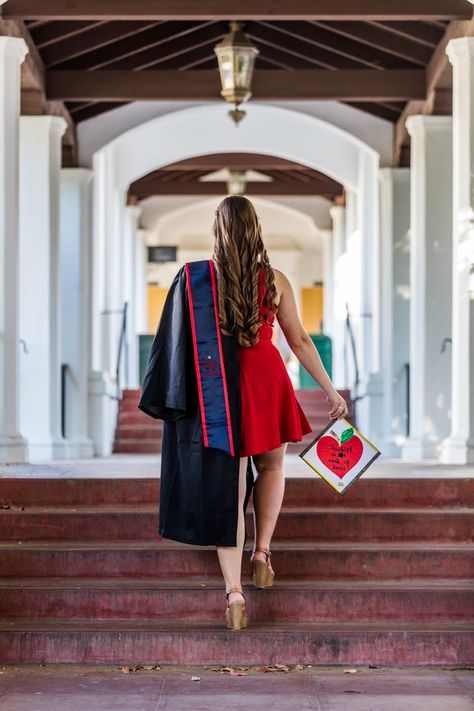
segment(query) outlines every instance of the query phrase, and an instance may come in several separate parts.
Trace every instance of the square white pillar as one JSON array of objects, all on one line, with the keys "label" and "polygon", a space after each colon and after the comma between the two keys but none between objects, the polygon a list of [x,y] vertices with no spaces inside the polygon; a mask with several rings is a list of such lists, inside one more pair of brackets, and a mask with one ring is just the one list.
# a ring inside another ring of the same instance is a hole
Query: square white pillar
[{"label": "square white pillar", "polygon": [[452,404],[451,431],[442,448],[441,459],[444,463],[459,464],[474,463],[474,37],[464,37],[449,41],[447,51],[453,70],[453,253],[452,270],[453,280],[452,303]]},{"label": "square white pillar", "polygon": [[334,275],[333,252],[333,234],[331,230],[321,230],[322,248],[323,276],[323,332],[332,338],[334,330]]},{"label": "square white pillar", "polygon": [[148,334],[148,291],[147,268],[147,256],[146,231],[142,229],[137,229],[135,247],[135,267],[136,271],[135,284],[136,293],[135,294],[135,321],[138,334]]},{"label": "square white pillar", "polygon": [[61,138],[67,125],[63,118],[54,116],[29,116],[20,118],[20,275],[22,287],[20,297],[20,336],[25,345],[20,362],[20,420],[22,430],[28,441],[30,460],[46,460],[67,457],[67,447],[61,433],[61,385],[59,283],[59,191],[61,156]]},{"label": "square white pillar", "polygon": [[414,460],[438,458],[442,442],[449,432],[451,399],[451,349],[447,339],[451,339],[452,248],[452,117],[415,115],[408,118],[406,126],[411,137],[411,202],[410,249],[410,434],[402,448],[402,458]]},{"label": "square white pillar", "polygon": [[122,270],[123,280],[122,291],[124,302],[127,302],[126,338],[126,357],[122,358],[122,382],[128,388],[139,388],[139,351],[138,334],[136,322],[136,306],[135,302],[136,294],[135,281],[137,277],[135,261],[136,257],[136,244],[141,208],[135,205],[129,205],[124,208],[124,220],[123,225],[124,229],[123,242]]},{"label": "square white pillar", "polygon": [[380,305],[381,317],[381,376],[383,384],[382,391],[382,435],[379,446],[385,457],[399,457],[402,444],[407,436],[408,408],[408,374],[410,331],[410,168],[385,168],[380,171],[380,223],[381,245],[381,301]]},{"label": "square white pillar", "polygon": [[93,457],[93,446],[88,434],[88,379],[91,366],[91,222],[91,189],[92,171],[79,168],[65,168],[61,172],[60,234],[61,361],[65,369],[65,388],[63,405],[65,420],[65,436],[67,440],[69,454],[71,458]]},{"label": "square white pillar", "polygon": [[19,210],[18,185],[19,155],[20,75],[21,65],[27,53],[26,43],[21,39],[0,36],[0,462],[24,462],[27,455],[26,442],[20,434],[19,411],[19,269],[18,218]]},{"label": "square white pillar", "polygon": [[346,292],[347,287],[344,270],[346,265],[344,256],[346,241],[346,207],[339,205],[333,205],[329,209],[332,221],[332,254],[333,276],[333,327],[331,335],[332,341],[332,380],[336,388],[348,387],[345,346],[346,342],[346,315],[345,302],[347,297]]}]

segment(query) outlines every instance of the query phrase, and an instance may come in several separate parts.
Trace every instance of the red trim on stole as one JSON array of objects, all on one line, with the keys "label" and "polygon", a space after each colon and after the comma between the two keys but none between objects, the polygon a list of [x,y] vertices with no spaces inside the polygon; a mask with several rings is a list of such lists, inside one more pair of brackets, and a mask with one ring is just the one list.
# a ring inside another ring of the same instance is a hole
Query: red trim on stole
[{"label": "red trim on stole", "polygon": [[230,446],[232,456],[234,456],[234,447],[229,405],[228,396],[227,384],[224,363],[222,348],[221,335],[218,319],[217,300],[217,295],[216,280],[213,261],[210,258],[209,263],[213,295],[213,299],[217,333],[222,376],[223,380],[226,414],[227,423]]},{"label": "red trim on stole", "polygon": [[199,366],[197,346],[197,341],[195,323],[194,319],[193,304],[190,275],[188,263],[185,264],[187,279],[187,287],[190,306],[191,327],[194,355],[195,367],[197,379],[198,391],[200,405],[203,434],[203,438],[205,446],[209,446],[206,424],[204,403],[202,389],[201,376]]}]

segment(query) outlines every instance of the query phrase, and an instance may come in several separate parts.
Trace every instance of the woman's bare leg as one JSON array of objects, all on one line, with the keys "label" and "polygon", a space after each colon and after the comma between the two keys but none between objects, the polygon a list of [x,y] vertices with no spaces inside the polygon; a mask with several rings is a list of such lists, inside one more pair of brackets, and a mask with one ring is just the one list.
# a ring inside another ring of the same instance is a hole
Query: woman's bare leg
[{"label": "woman's bare leg", "polygon": [[[279,447],[263,454],[255,455],[253,459],[258,473],[254,486],[253,494],[255,538],[254,547],[269,549],[277,520],[281,509],[284,494],[285,482],[284,469],[283,465],[287,444],[286,442]],[[265,553],[257,552],[253,555],[256,560],[266,561]]]},{"label": "woman's bare leg", "polygon": [[[237,541],[236,547],[217,547],[217,552],[227,591],[234,587],[241,588],[241,576],[242,558],[245,533],[244,513],[243,508],[246,491],[246,476],[248,457],[240,457],[239,478],[239,497],[238,512]],[[233,592],[229,596],[229,603],[242,600],[242,594]]]}]

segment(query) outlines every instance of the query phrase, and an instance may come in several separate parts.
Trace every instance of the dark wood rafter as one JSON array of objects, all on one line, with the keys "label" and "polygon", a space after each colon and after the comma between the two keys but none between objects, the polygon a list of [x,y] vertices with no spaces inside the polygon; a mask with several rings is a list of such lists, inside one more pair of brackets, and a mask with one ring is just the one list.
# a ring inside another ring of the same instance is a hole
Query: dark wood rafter
[{"label": "dark wood rafter", "polygon": [[283,20],[300,19],[310,20],[314,19],[339,20],[347,19],[400,20],[413,20],[436,19],[440,20],[467,19],[470,15],[467,3],[461,0],[396,0],[337,0],[261,0],[257,3],[253,0],[227,0],[226,4],[213,0],[158,0],[103,0],[99,3],[95,0],[81,0],[77,2],[66,2],[62,0],[9,0],[4,12],[7,17],[37,20],[95,19],[106,20],[141,20],[208,19],[237,20],[242,18],[255,19],[279,19]]},{"label": "dark wood rafter", "polygon": [[149,29],[155,28],[160,24],[155,22],[133,22],[127,23],[111,22],[109,23],[102,23],[83,30],[82,36],[77,34],[73,37],[65,38],[60,38],[54,42],[50,42],[48,47],[41,53],[47,67],[53,67],[111,44],[135,35]]},{"label": "dark wood rafter", "polygon": [[390,32],[402,38],[406,38],[420,45],[431,48],[435,47],[438,41],[439,35],[439,28],[431,26],[429,23],[425,23],[420,28],[420,23],[412,22],[388,22],[382,23],[372,22],[373,27],[379,27],[388,32]]},{"label": "dark wood rafter", "polygon": [[[392,70],[383,72],[376,70],[341,70],[334,72],[323,70],[297,70],[288,72],[276,71],[262,71],[255,75],[253,95],[256,100],[298,99],[315,100],[327,99],[338,100],[371,101],[425,99],[425,72],[421,70]],[[95,101],[174,100],[214,100],[219,94],[219,76],[217,71],[204,71],[194,70],[192,74],[179,71],[156,71],[136,72],[103,70],[92,72],[60,71],[51,70],[47,78],[47,92],[50,99],[76,101]]]},{"label": "dark wood rafter", "polygon": [[61,143],[71,157],[68,164],[72,164],[75,160],[77,144],[75,125],[67,108],[62,101],[50,101],[46,95],[46,72],[42,59],[24,22],[16,22],[5,20],[0,14],[0,35],[23,39],[29,49],[21,68],[22,75],[21,108],[22,115],[39,115],[48,114],[60,116],[65,119],[67,126]]},{"label": "dark wood rafter", "polygon": [[[409,116],[418,113],[431,113],[436,104],[435,94],[439,90],[438,86],[449,68],[449,60],[446,53],[446,48],[449,41],[458,37],[469,36],[474,36],[474,18],[466,22],[452,22],[447,28],[441,40],[437,46],[427,66],[426,73],[426,95],[424,100],[414,100],[407,102],[396,123],[394,134],[394,162],[398,165],[406,163],[406,152],[404,148],[407,140],[406,121]],[[445,94],[448,87],[441,87]]]},{"label": "dark wood rafter", "polygon": [[342,185],[325,175],[300,164],[273,156],[238,153],[229,153],[195,157],[166,166],[143,177],[129,187],[129,199],[136,202],[158,195],[218,195],[226,193],[226,183],[220,181],[202,180],[203,177],[225,168],[233,170],[251,170],[259,172],[272,180],[266,182],[248,181],[246,193],[250,195],[304,195],[321,196],[331,200],[343,193]]},{"label": "dark wood rafter", "polygon": [[388,31],[386,27],[369,23],[342,22],[332,23],[314,22],[313,25],[332,34],[354,42],[361,46],[366,46],[383,53],[420,65],[425,65],[430,57],[434,47],[423,47],[409,38],[396,37]]},{"label": "dark wood rafter", "polygon": [[[208,154],[204,156],[194,157],[171,164],[160,169],[161,174],[169,171],[180,172],[199,171],[204,173],[208,173],[225,167],[234,170],[241,170],[250,169],[261,172],[297,170],[303,169],[305,171],[310,169],[296,162],[274,156],[267,155],[240,153],[230,153]],[[316,171],[312,171],[318,175],[320,179],[326,179],[329,183],[332,179]],[[147,180],[146,176],[140,180]],[[153,176],[152,172],[148,177]]]},{"label": "dark wood rafter", "polygon": [[[230,19],[243,20],[245,32],[259,49],[252,88],[254,100],[334,100],[396,124],[395,151],[406,138],[403,120],[414,111],[447,112],[450,106],[449,86],[440,86],[436,64],[443,64],[446,78],[445,36],[461,36],[462,30],[472,22],[472,4],[467,0],[323,0],[230,0],[223,4],[215,0],[101,0],[9,0],[0,7],[0,22],[26,26],[32,48],[42,61],[43,83],[47,85],[48,98],[65,104],[76,124],[136,100],[222,101],[214,47],[228,31]],[[41,111],[45,98],[25,82],[22,103],[32,111]]]},{"label": "dark wood rafter", "polygon": [[[133,188],[129,195],[135,197],[138,201],[158,195],[188,195],[205,196],[226,194],[227,190],[226,183],[222,182],[206,182],[194,180],[195,181],[178,183],[172,182],[168,183],[158,182],[149,184],[148,189]],[[315,180],[303,184],[297,181],[289,182],[283,181],[271,183],[263,182],[251,182],[247,184],[246,194],[250,195],[269,196],[320,196],[331,200],[338,194],[328,189],[326,185]]]},{"label": "dark wood rafter", "polygon": [[100,27],[107,23],[100,21],[84,22],[72,21],[60,22],[62,23],[52,22],[48,22],[36,28],[28,24],[28,29],[37,48],[41,50],[52,44],[65,41],[77,36],[94,28]]},{"label": "dark wood rafter", "polygon": [[[141,55],[150,50],[160,52],[163,45],[177,40],[182,37],[187,37],[191,46],[193,41],[190,36],[202,28],[214,23],[207,22],[195,23],[161,23],[153,27],[137,31],[131,36],[127,38],[118,37],[116,41],[109,43],[105,47],[97,48],[88,46],[87,51],[78,59],[68,62],[64,62],[60,67],[66,69],[85,70],[89,71],[104,68],[116,68],[119,63],[125,60],[133,60],[134,55]],[[224,26],[222,35],[228,29]],[[132,64],[131,68],[135,68]]]},{"label": "dark wood rafter", "polygon": [[[283,23],[261,22],[260,25],[264,26],[275,33],[280,33],[281,43],[283,45],[290,41],[309,54],[313,51],[321,52],[325,55],[333,56],[338,67],[341,61],[350,62],[351,66],[363,68],[401,68],[401,58],[374,46],[369,43],[364,44],[348,37],[338,36],[327,29],[323,24],[305,23],[301,22]],[[426,63],[420,56],[418,61],[404,58],[407,67],[415,65],[422,66]],[[429,58],[424,55],[425,61]]]}]

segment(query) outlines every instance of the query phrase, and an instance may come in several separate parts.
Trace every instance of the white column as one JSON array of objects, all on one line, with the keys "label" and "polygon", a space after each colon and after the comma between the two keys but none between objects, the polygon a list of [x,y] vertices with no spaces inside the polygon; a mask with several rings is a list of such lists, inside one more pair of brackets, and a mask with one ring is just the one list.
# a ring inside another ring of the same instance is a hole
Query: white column
[{"label": "white column", "polygon": [[321,230],[322,248],[323,274],[323,332],[332,338],[334,330],[334,275],[333,252],[333,234],[331,230]]},{"label": "white column", "polygon": [[449,436],[443,443],[441,458],[443,462],[457,464],[474,463],[474,37],[465,37],[449,41],[447,51],[453,70],[453,282],[452,305],[452,404],[451,431]]},{"label": "white column", "polygon": [[401,445],[407,435],[408,407],[407,389],[408,385],[406,365],[409,361],[410,290],[410,168],[385,168],[380,171],[380,223],[381,245],[381,282],[383,286],[380,293],[381,299],[381,375],[383,384],[382,409],[382,435],[378,446],[386,457],[399,457]]},{"label": "white column", "polygon": [[135,266],[137,233],[141,211],[140,207],[133,205],[129,205],[124,208],[124,235],[122,265],[123,283],[122,290],[123,298],[127,305],[127,314],[126,347],[127,358],[122,360],[122,381],[127,388],[138,388],[139,384],[139,353],[138,334],[136,320],[136,306],[135,302],[136,294],[135,280],[137,276]]},{"label": "white column", "polygon": [[67,125],[63,118],[50,116],[28,116],[20,118],[20,274],[22,287],[20,297],[20,336],[25,345],[20,362],[20,416],[21,428],[28,441],[30,460],[41,460],[67,457],[66,443],[61,434],[61,385],[59,287],[59,188],[61,157],[61,138]]},{"label": "white column", "polygon": [[90,317],[91,261],[91,185],[92,171],[79,168],[66,168],[61,171],[60,234],[60,289],[61,311],[61,361],[68,366],[65,375],[65,432],[70,458],[92,457],[93,453],[92,441],[88,435],[88,379],[91,366],[91,321]]},{"label": "white column", "polygon": [[445,340],[451,337],[452,245],[452,118],[445,116],[427,116],[417,115],[409,118],[406,125],[411,138],[411,171],[410,278],[410,434],[402,449],[403,459],[438,458],[441,440],[449,433],[449,415],[451,396],[451,347]]},{"label": "white column", "polygon": [[358,259],[358,299],[354,302],[355,319],[353,319],[357,350],[357,362],[359,373],[359,384],[353,394],[361,398],[356,405],[356,417],[358,425],[375,441],[379,441],[382,436],[381,424],[382,412],[383,384],[380,367],[381,330],[380,315],[380,269],[379,206],[379,156],[374,152],[365,152],[359,156],[359,169],[357,199],[357,230],[359,250],[351,259],[351,263]]},{"label": "white column", "polygon": [[26,443],[20,434],[19,413],[19,256],[18,233],[18,162],[20,95],[20,68],[27,52],[27,47],[24,40],[0,36],[0,462],[20,462],[26,459]]},{"label": "white column", "polygon": [[135,298],[135,321],[138,334],[148,334],[148,294],[147,271],[147,257],[146,230],[138,229],[136,233],[136,237],[135,248],[136,252],[135,259],[135,268],[136,272],[135,281],[135,287],[136,291]]},{"label": "white column", "polygon": [[332,339],[332,380],[336,388],[348,387],[347,376],[345,347],[346,339],[345,327],[346,311],[345,306],[347,285],[345,281],[344,264],[344,255],[346,240],[346,207],[334,204],[330,209],[330,213],[332,221],[332,261],[334,273],[333,280],[333,310],[334,308]]},{"label": "white column", "polygon": [[106,456],[111,454],[117,418],[118,402],[120,394],[116,378],[116,366],[123,301],[121,292],[122,276],[123,209],[126,197],[114,188],[114,155],[113,148],[107,148],[97,152],[94,156],[93,165],[93,209],[92,288],[92,368],[89,380],[89,407],[90,431],[94,441],[94,451],[97,456]]}]

